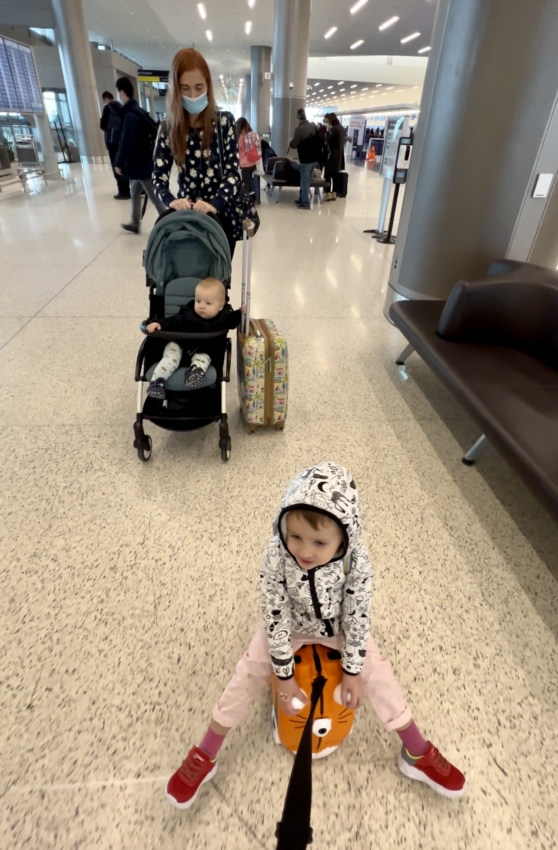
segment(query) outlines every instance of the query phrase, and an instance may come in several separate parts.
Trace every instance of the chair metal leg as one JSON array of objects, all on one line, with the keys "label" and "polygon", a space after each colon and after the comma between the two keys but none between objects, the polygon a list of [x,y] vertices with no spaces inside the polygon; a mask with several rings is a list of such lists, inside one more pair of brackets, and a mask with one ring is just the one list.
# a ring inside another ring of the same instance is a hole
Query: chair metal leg
[{"label": "chair metal leg", "polygon": [[396,361],[396,365],[400,366],[405,365],[406,359],[414,352],[414,348],[410,343],[403,351],[399,356]]},{"label": "chair metal leg", "polygon": [[476,442],[462,459],[462,461],[465,465],[470,466],[474,465],[476,459],[482,454],[488,443],[484,434]]}]

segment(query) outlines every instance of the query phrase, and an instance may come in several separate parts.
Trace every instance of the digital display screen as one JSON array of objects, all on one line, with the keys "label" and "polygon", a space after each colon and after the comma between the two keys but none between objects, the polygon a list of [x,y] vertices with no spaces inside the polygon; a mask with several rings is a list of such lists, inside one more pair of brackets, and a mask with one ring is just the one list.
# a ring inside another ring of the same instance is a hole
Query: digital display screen
[{"label": "digital display screen", "polygon": [[44,113],[42,97],[31,47],[24,44],[0,36],[0,112],[39,113]]}]

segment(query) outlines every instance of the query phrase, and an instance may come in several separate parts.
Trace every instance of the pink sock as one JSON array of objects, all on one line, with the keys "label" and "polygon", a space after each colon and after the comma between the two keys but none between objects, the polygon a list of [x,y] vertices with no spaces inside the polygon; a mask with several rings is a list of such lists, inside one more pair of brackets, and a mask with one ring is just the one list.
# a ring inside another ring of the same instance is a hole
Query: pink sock
[{"label": "pink sock", "polygon": [[209,728],[198,747],[213,761],[216,759],[220,749],[225,740],[225,736],[218,735]]},{"label": "pink sock", "polygon": [[399,736],[408,753],[415,758],[420,758],[426,751],[429,743],[424,739],[414,721],[412,721],[410,726],[403,730],[396,730]]}]

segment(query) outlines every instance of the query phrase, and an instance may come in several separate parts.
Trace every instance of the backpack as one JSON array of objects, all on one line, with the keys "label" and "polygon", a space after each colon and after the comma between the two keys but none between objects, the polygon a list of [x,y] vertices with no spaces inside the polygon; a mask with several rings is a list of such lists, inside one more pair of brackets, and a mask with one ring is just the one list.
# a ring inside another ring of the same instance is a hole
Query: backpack
[{"label": "backpack", "polygon": [[254,132],[242,134],[239,141],[239,146],[242,146],[244,155],[249,167],[255,165],[262,158],[262,151],[260,139],[258,134]]},{"label": "backpack", "polygon": [[154,152],[159,129],[159,124],[155,121],[152,118],[146,111],[140,108],[141,110],[143,119],[146,126],[146,144],[150,152]]},{"label": "backpack", "polygon": [[106,141],[110,144],[119,144],[121,138],[122,126],[122,121],[119,112],[121,111],[114,108],[115,104],[109,104],[109,114],[106,132]]}]

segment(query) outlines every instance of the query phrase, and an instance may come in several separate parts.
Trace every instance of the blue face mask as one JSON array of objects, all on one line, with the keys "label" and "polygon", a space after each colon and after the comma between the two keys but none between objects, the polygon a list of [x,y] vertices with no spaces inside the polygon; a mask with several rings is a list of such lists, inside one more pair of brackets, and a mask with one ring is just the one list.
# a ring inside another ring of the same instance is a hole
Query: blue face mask
[{"label": "blue face mask", "polygon": [[183,105],[187,112],[192,115],[198,115],[206,109],[209,103],[206,91],[204,93],[194,98],[189,97],[182,95],[182,101]]}]

